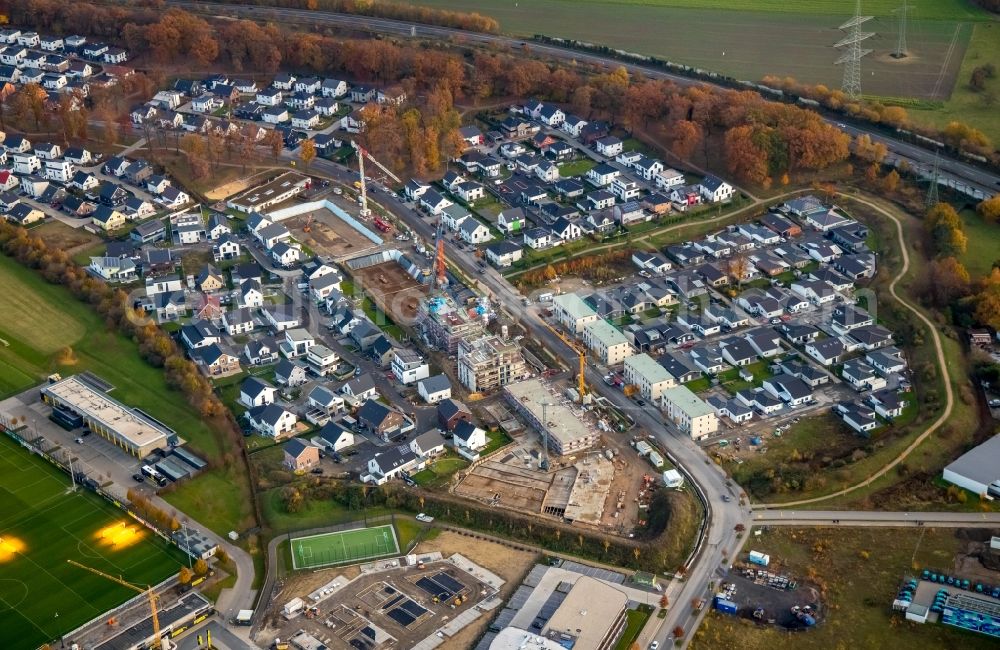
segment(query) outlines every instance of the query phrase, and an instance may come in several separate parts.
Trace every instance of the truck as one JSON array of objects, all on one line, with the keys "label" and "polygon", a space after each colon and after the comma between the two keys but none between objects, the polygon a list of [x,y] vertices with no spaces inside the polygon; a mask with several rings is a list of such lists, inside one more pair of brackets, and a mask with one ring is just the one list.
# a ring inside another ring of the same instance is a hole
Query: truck
[{"label": "truck", "polygon": [[392,228],[391,224],[380,217],[376,216],[374,219],[374,224],[376,228],[380,231],[384,233],[389,232]]}]

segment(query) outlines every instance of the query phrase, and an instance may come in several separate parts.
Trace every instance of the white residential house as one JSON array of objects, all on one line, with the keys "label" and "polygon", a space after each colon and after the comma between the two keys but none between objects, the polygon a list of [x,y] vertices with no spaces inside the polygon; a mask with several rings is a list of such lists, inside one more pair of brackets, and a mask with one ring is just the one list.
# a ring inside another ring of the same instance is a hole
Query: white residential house
[{"label": "white residential house", "polygon": [[405,349],[396,349],[393,354],[391,365],[391,370],[398,381],[404,385],[411,384],[429,377],[429,365],[420,354],[413,350]]},{"label": "white residential house", "polygon": [[734,194],[734,189],[731,185],[712,175],[707,175],[698,186],[699,192],[706,202],[721,202],[731,200]]},{"label": "white residential house", "polygon": [[65,160],[46,160],[45,165],[45,177],[50,180],[67,183],[71,180],[75,172],[75,166],[71,161]]},{"label": "white residential house", "polygon": [[447,375],[439,374],[422,379],[417,382],[418,393],[424,401],[429,404],[434,404],[446,399],[452,398],[452,387]]},{"label": "white residential house", "polygon": [[624,146],[622,141],[618,138],[614,136],[606,136],[595,141],[595,149],[597,153],[610,158],[613,158],[622,153]]},{"label": "white residential house", "polygon": [[14,153],[12,156],[13,170],[16,174],[23,175],[27,175],[32,174],[40,170],[42,165],[40,159],[33,153],[28,152],[24,153]]},{"label": "white residential house", "polygon": [[452,191],[460,198],[467,203],[471,204],[485,197],[485,188],[481,184],[473,182],[465,182],[457,185]]},{"label": "white residential house", "polygon": [[243,382],[240,388],[240,395],[239,402],[249,408],[262,406],[274,403],[277,392],[275,387],[262,380],[255,377],[250,377]]},{"label": "white residential house", "polygon": [[477,244],[489,241],[492,237],[489,228],[475,218],[469,218],[462,222],[459,228],[459,232],[462,239],[468,243],[473,244]]},{"label": "white residential house", "polygon": [[246,308],[238,308],[231,311],[223,312],[222,321],[223,326],[229,335],[234,336],[247,333],[253,331],[255,323],[252,311]]},{"label": "white residential house", "polygon": [[261,90],[256,93],[256,103],[262,106],[272,107],[281,105],[283,101],[283,95],[281,89],[270,87]]},{"label": "white residential house", "polygon": [[599,187],[604,187],[610,185],[620,174],[619,170],[606,164],[600,164],[588,170],[586,176],[587,180],[592,184]]},{"label": "white residential house", "polygon": [[615,177],[610,184],[610,191],[620,200],[624,202],[631,201],[637,198],[641,194],[641,189],[637,182],[624,177]]},{"label": "white residential house", "polygon": [[475,452],[486,446],[487,442],[486,431],[466,420],[459,420],[452,432],[452,445],[457,448],[464,449]]},{"label": "white residential house", "polygon": [[687,180],[682,173],[673,169],[662,169],[653,180],[657,187],[662,190],[670,190],[674,188],[683,186]]},{"label": "white residential house", "polygon": [[276,404],[270,404],[265,406],[255,407],[246,413],[251,425],[262,435],[275,438],[294,432],[297,421],[295,414]]},{"label": "white residential house", "polygon": [[321,92],[323,96],[338,99],[348,94],[349,87],[346,81],[335,79],[324,79],[321,86]]}]

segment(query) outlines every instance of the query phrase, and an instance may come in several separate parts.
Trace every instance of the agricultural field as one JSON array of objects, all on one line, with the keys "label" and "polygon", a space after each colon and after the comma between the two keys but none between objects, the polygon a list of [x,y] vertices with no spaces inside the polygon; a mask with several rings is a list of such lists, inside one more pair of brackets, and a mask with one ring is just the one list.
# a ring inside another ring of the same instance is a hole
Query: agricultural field
[{"label": "agricultural field", "polygon": [[[839,86],[843,69],[833,64],[838,55],[833,46],[842,36],[838,28],[853,12],[853,3],[830,0],[781,2],[777,0],[730,2],[723,0],[588,0],[580,3],[567,0],[537,0],[515,3],[504,0],[418,0],[418,4],[477,12],[497,18],[504,32],[527,37],[540,33],[625,49],[749,80],[758,80],[766,75],[789,76],[805,82]],[[896,43],[896,22],[890,11],[901,3],[897,0],[872,0],[864,3],[864,12],[878,17],[867,24],[876,36],[867,42],[874,51],[865,63],[864,92],[878,96],[942,100],[950,95],[971,31],[968,21],[986,20],[987,15],[965,0],[945,0],[923,4],[912,14],[907,41],[913,56],[899,62],[889,56]]]},{"label": "agricultural field", "polygon": [[0,644],[7,650],[29,650],[61,635],[135,596],[135,592],[67,563],[71,560],[140,585],[156,584],[178,571],[182,560],[181,554],[96,495],[82,490],[68,492],[69,478],[39,457],[32,455],[6,436],[0,436],[0,590]]},{"label": "agricultural field", "polygon": [[978,563],[971,555],[970,537],[989,540],[986,532],[949,529],[915,529],[831,528],[798,529],[772,528],[748,542],[743,551],[756,550],[771,555],[771,570],[806,579],[819,586],[826,607],[823,622],[814,629],[793,634],[727,615],[711,612],[693,636],[690,646],[693,650],[765,650],[793,643],[800,650],[843,648],[918,648],[930,650],[958,648],[973,650],[997,647],[995,639],[942,625],[910,623],[890,616],[890,605],[904,576],[913,576],[918,569],[930,568],[961,574],[960,566],[968,567]]},{"label": "agricultural field", "polygon": [[[951,96],[942,106],[928,109],[908,108],[911,118],[916,122],[944,128],[951,121],[965,122],[981,130],[996,146],[1000,146],[1000,105],[994,102],[1000,95],[1000,76],[986,80],[985,89],[980,92],[974,92],[969,85],[971,74],[976,67],[991,63],[1000,69],[1000,23],[979,23],[972,26],[972,35]],[[992,105],[989,99],[991,93],[994,99]]]}]

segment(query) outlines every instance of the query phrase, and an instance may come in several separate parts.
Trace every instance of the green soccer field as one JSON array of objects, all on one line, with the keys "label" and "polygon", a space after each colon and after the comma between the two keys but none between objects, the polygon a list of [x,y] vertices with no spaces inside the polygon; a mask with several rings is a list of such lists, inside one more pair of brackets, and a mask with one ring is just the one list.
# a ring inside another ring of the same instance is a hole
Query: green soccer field
[{"label": "green soccer field", "polygon": [[137,595],[129,589],[67,563],[71,560],[140,585],[156,584],[180,569],[182,555],[96,495],[82,490],[68,494],[69,478],[45,461],[29,453],[5,435],[0,434],[0,648],[7,650],[30,650],[58,637]]},{"label": "green soccer field", "polygon": [[398,554],[399,546],[393,525],[384,525],[375,527],[349,530],[291,539],[292,560],[294,569],[306,569],[357,562]]}]

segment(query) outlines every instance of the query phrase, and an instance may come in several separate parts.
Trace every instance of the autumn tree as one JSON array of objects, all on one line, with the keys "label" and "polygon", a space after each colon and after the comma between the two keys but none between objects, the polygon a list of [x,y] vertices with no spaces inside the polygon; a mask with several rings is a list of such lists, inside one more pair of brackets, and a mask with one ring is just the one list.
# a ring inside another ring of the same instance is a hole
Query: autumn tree
[{"label": "autumn tree", "polygon": [[854,152],[856,156],[864,161],[881,164],[888,152],[886,145],[880,142],[873,142],[871,138],[868,134],[862,134],[855,138],[854,145]]},{"label": "autumn tree", "polygon": [[925,228],[930,236],[938,255],[944,257],[959,257],[966,252],[967,245],[967,239],[963,231],[963,224],[960,217],[951,205],[944,203],[938,203],[929,210],[924,220]]},{"label": "autumn tree", "polygon": [[993,196],[980,202],[977,207],[977,212],[982,216],[984,220],[994,223],[1000,222],[1000,193]]},{"label": "autumn tree", "polygon": [[179,584],[183,585],[187,585],[191,582],[193,578],[193,574],[192,570],[185,566],[182,566],[178,574],[178,580]]},{"label": "autumn tree", "polygon": [[694,152],[700,145],[704,137],[701,127],[695,123],[687,120],[683,120],[673,124],[672,131],[672,135],[670,147],[673,154],[683,160],[689,160]]},{"label": "autumn tree", "polygon": [[277,129],[269,129],[261,142],[271,153],[274,161],[276,162],[281,154],[284,146],[284,143],[282,135]]},{"label": "autumn tree", "polygon": [[195,574],[199,576],[205,576],[208,572],[208,566],[207,562],[203,559],[200,558],[195,561],[193,568]]},{"label": "autumn tree", "polygon": [[898,187],[900,181],[900,177],[897,171],[893,169],[882,179],[882,188],[885,193],[894,193]]},{"label": "autumn tree", "polygon": [[928,268],[928,279],[931,298],[937,306],[944,307],[969,294],[970,289],[970,277],[968,272],[961,262],[954,257],[944,257],[931,261]]},{"label": "autumn tree", "polygon": [[317,154],[314,140],[309,139],[302,142],[299,154],[299,158],[302,163],[304,168],[308,169],[313,160],[315,160]]}]

